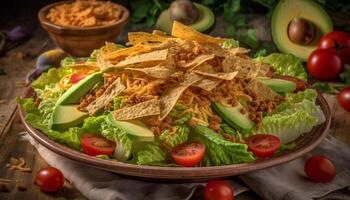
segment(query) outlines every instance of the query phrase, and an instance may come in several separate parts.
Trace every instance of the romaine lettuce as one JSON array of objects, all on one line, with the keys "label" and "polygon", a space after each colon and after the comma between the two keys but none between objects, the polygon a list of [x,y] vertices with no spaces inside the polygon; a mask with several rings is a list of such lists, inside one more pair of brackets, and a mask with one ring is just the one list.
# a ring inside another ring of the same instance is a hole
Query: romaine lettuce
[{"label": "romaine lettuce", "polygon": [[176,126],[176,133],[173,133],[171,132],[167,129],[162,132],[159,137],[159,141],[163,144],[166,145],[167,148],[171,149],[177,145],[185,142],[188,140],[189,128],[186,126]]},{"label": "romaine lettuce", "polygon": [[47,70],[49,71],[44,73],[35,80],[32,82],[31,86],[36,89],[44,89],[45,87],[46,86],[50,84],[59,82],[64,76],[72,73],[72,69],[70,68],[61,67],[59,68],[54,68]]},{"label": "romaine lettuce", "polygon": [[296,77],[302,80],[306,81],[307,79],[307,74],[305,70],[301,60],[295,56],[291,54],[290,54],[273,53],[265,57],[258,57],[255,59],[259,62],[270,64],[275,71],[278,75],[286,75]]},{"label": "romaine lettuce", "polygon": [[200,125],[196,125],[198,126],[193,127],[193,133],[195,133],[191,135],[191,140],[199,141],[205,144],[206,148],[206,153],[201,165],[208,166],[226,165],[239,163],[250,162],[255,160],[252,153],[247,150],[247,144],[235,143],[225,140],[222,136],[211,129]]},{"label": "romaine lettuce", "polygon": [[167,157],[167,153],[163,150],[160,147],[157,143],[149,143],[145,145],[145,148],[137,153],[137,164],[142,165],[152,165],[158,163],[165,163]]}]

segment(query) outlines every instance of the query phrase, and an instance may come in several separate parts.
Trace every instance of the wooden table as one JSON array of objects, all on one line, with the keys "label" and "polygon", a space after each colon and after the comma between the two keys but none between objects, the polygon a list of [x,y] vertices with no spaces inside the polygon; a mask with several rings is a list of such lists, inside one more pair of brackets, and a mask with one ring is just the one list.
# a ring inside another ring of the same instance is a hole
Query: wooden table
[{"label": "wooden table", "polygon": [[[42,193],[33,183],[35,172],[39,169],[47,165],[43,159],[39,156],[37,151],[27,141],[21,141],[19,134],[24,131],[18,119],[16,109],[16,103],[15,98],[19,96],[24,86],[24,81],[27,73],[33,69],[35,65],[35,60],[38,55],[46,50],[54,48],[46,33],[37,27],[34,32],[32,37],[29,41],[8,53],[6,56],[0,57],[0,67],[7,71],[7,76],[0,76],[0,178],[13,179],[20,179],[27,188],[27,191],[18,191],[14,188],[8,193],[4,193],[0,192],[0,199],[56,199],[59,197],[63,197],[67,199],[86,199],[81,193],[75,189],[66,181],[65,188],[57,193],[53,194]],[[350,144],[350,114],[345,112],[338,104],[334,96],[325,96],[330,104],[333,115],[333,120],[331,130],[331,134],[343,141]],[[10,170],[5,166],[9,161],[11,157],[20,157],[24,157],[28,164],[32,168],[32,172],[28,173]],[[241,200],[260,199],[254,192],[247,192],[239,196],[235,199]],[[201,199],[200,192],[195,195],[194,199]],[[126,29],[127,30],[134,30],[139,28],[133,26]],[[126,30],[120,39],[125,40],[126,35]],[[218,32],[214,30],[214,33],[218,34]]]}]

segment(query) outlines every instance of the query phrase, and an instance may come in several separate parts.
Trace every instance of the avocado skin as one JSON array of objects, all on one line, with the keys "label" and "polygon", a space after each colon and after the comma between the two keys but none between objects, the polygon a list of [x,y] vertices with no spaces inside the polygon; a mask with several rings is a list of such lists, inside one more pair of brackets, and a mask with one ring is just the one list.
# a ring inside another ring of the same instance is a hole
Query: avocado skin
[{"label": "avocado skin", "polygon": [[257,80],[265,85],[269,87],[276,92],[282,93],[285,92],[292,92],[296,90],[296,84],[293,82],[287,80],[277,79],[265,77],[257,77],[256,80]]},{"label": "avocado skin", "polygon": [[[301,60],[306,61],[311,52],[317,48],[317,44],[321,36],[333,30],[333,25],[331,19],[327,13],[316,1],[310,0],[281,0],[276,6],[272,15],[271,22],[271,32],[273,41],[276,46],[281,52],[285,53],[289,53],[294,55],[300,58]],[[289,39],[288,32],[288,27],[291,20],[296,17],[305,19],[314,24],[315,30],[315,37],[311,43],[307,45],[303,45],[295,44]]]},{"label": "avocado skin", "polygon": [[82,112],[77,109],[78,105],[56,105],[55,107],[49,123],[49,127],[54,130],[65,130],[79,125],[90,115],[86,112]]},{"label": "avocado skin", "polygon": [[111,112],[107,117],[107,123],[111,124],[110,125],[123,130],[126,132],[136,140],[138,141],[142,141],[147,142],[154,141],[154,135],[152,131],[144,124],[141,121],[137,120],[129,120],[125,121],[115,120]]},{"label": "avocado skin", "polygon": [[[254,122],[250,120],[247,114],[245,115],[241,114],[239,110],[240,110],[242,106],[241,105],[234,107],[228,107],[224,106],[220,103],[214,102],[211,106],[222,119],[228,124],[232,127],[243,133],[248,133],[250,132],[253,127],[254,129],[255,124]],[[230,109],[237,109],[237,112],[233,113],[227,113],[230,112]]]},{"label": "avocado skin", "polygon": [[103,81],[103,77],[102,73],[98,72],[88,76],[74,85],[69,88],[58,100],[56,103],[56,105],[76,104],[77,103],[78,103],[80,98],[86,94],[96,83]]},{"label": "avocado skin", "polygon": [[[208,32],[213,26],[215,22],[215,17],[212,11],[207,7],[203,5],[196,3],[194,3],[195,7],[198,9],[199,13],[199,19],[197,19],[194,23],[187,25],[195,29],[200,32]],[[171,35],[172,25],[172,21],[170,18],[170,10],[168,9],[162,12],[158,18],[158,19],[155,26],[156,28],[166,32]]]}]

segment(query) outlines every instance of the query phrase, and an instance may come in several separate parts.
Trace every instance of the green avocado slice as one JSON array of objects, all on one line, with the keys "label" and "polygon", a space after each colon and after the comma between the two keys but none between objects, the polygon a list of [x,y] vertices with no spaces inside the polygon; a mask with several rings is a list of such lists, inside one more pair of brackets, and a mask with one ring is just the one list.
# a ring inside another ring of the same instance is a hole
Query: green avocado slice
[{"label": "green avocado slice", "polygon": [[[279,50],[284,53],[290,53],[296,56],[305,61],[311,53],[311,52],[317,48],[317,44],[321,36],[333,30],[333,25],[331,19],[326,12],[316,1],[310,0],[284,0],[279,2],[274,11],[272,16],[271,27],[272,37],[274,42]],[[312,23],[314,26],[316,35],[312,42],[306,45],[302,45],[294,43],[289,39],[288,32],[288,28],[290,23],[292,19],[297,17]]]},{"label": "green avocado slice", "polygon": [[102,73],[98,72],[90,75],[85,78],[72,86],[60,97],[56,103],[56,105],[78,104],[80,98],[86,94],[96,83],[101,82],[103,81],[103,77]]},{"label": "green avocado slice", "polygon": [[[187,25],[195,29],[200,32],[203,32],[207,30],[214,24],[215,18],[213,12],[207,7],[203,5],[197,3],[193,3],[199,12],[199,16],[197,20],[193,23],[189,25]],[[168,33],[169,34],[171,34],[172,26],[173,21],[170,18],[170,9],[167,9],[162,12],[159,17],[155,25],[156,29],[158,29]]]},{"label": "green avocado slice", "polygon": [[212,102],[212,107],[217,113],[226,123],[235,128],[243,133],[249,133],[252,128],[254,128],[255,124],[252,120],[249,119],[248,113],[244,114],[243,115],[240,111],[243,107],[242,105],[238,105],[234,107],[228,107],[216,102],[214,102],[213,104]]},{"label": "green avocado slice", "polygon": [[139,120],[133,119],[135,120],[120,121],[122,120],[115,120],[112,114],[112,113],[107,116],[108,123],[111,123],[112,125],[125,131],[129,134],[137,141],[149,142],[154,141],[154,135],[152,131],[143,123]]},{"label": "green avocado slice", "polygon": [[265,85],[269,87],[276,92],[281,92],[279,93],[286,92],[291,92],[295,91],[296,87],[296,85],[294,82],[286,80],[272,78],[266,77],[257,77],[256,80],[257,80]]},{"label": "green avocado slice", "polygon": [[77,109],[78,105],[71,104],[73,105],[56,105],[53,112],[49,125],[51,129],[56,130],[64,130],[78,125],[82,123],[84,119],[88,117],[90,115],[86,112],[82,112]]}]

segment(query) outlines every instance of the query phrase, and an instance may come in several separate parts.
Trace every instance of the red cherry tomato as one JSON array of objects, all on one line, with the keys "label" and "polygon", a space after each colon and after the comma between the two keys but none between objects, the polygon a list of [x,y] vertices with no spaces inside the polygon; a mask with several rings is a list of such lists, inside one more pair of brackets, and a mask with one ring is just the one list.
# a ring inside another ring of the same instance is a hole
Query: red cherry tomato
[{"label": "red cherry tomato", "polygon": [[84,153],[88,154],[89,155],[94,156],[103,154],[107,155],[111,155],[114,151],[116,144],[106,139],[101,136],[93,134],[86,133],[81,136],[80,142],[82,146]]},{"label": "red cherry tomato", "polygon": [[84,79],[87,75],[88,74],[78,73],[74,73],[76,74],[72,74],[70,79],[73,84],[75,84],[79,82],[80,80]]},{"label": "red cherry tomato", "polygon": [[323,156],[314,156],[310,158],[309,158],[306,163],[304,168],[305,172],[309,179],[310,179],[315,182],[329,182],[335,177],[336,173],[336,169],[332,161],[327,158]]},{"label": "red cherry tomato", "polygon": [[304,81],[294,77],[290,76],[280,76],[276,78],[281,79],[294,82],[296,85],[295,93],[296,92],[305,90],[306,86],[306,83]]},{"label": "red cherry tomato", "polygon": [[273,135],[264,134],[260,134],[258,135],[254,135],[248,138],[247,142],[248,146],[248,149],[251,151],[258,157],[264,158],[273,156],[273,155],[280,146],[281,142],[279,138]]},{"label": "red cherry tomato", "polygon": [[187,142],[176,146],[172,149],[171,154],[172,157],[175,162],[176,163],[182,166],[187,167],[192,167],[200,163],[204,156],[205,152],[205,145],[201,143],[193,141],[191,142]]},{"label": "red cherry tomato", "polygon": [[334,32],[330,32],[320,38],[318,45],[318,48],[323,49],[333,48],[340,47],[350,47],[350,35],[344,32],[338,31],[332,31]]},{"label": "red cherry tomato", "polygon": [[41,190],[41,191],[48,192],[55,192],[63,188],[64,182],[64,177],[61,171],[56,168],[52,167],[48,167],[41,169],[36,173],[35,180],[35,184],[39,186]]},{"label": "red cherry tomato", "polygon": [[214,180],[213,181],[209,181],[206,185],[204,189],[204,199],[207,200],[233,200],[234,198],[234,194],[233,190],[226,181]]},{"label": "red cherry tomato", "polygon": [[338,95],[338,99],[339,103],[346,111],[350,112],[350,87],[349,87],[342,89]]},{"label": "red cherry tomato", "polygon": [[308,59],[307,64],[307,68],[312,77],[323,80],[330,80],[336,78],[339,74],[340,73],[342,64],[340,59],[337,53],[335,48],[331,48],[329,49],[317,49],[311,53],[311,54]]},{"label": "red cherry tomato", "polygon": [[350,66],[350,47],[346,47],[348,48],[342,48],[339,50],[339,54],[338,54],[343,64],[349,64]]}]

